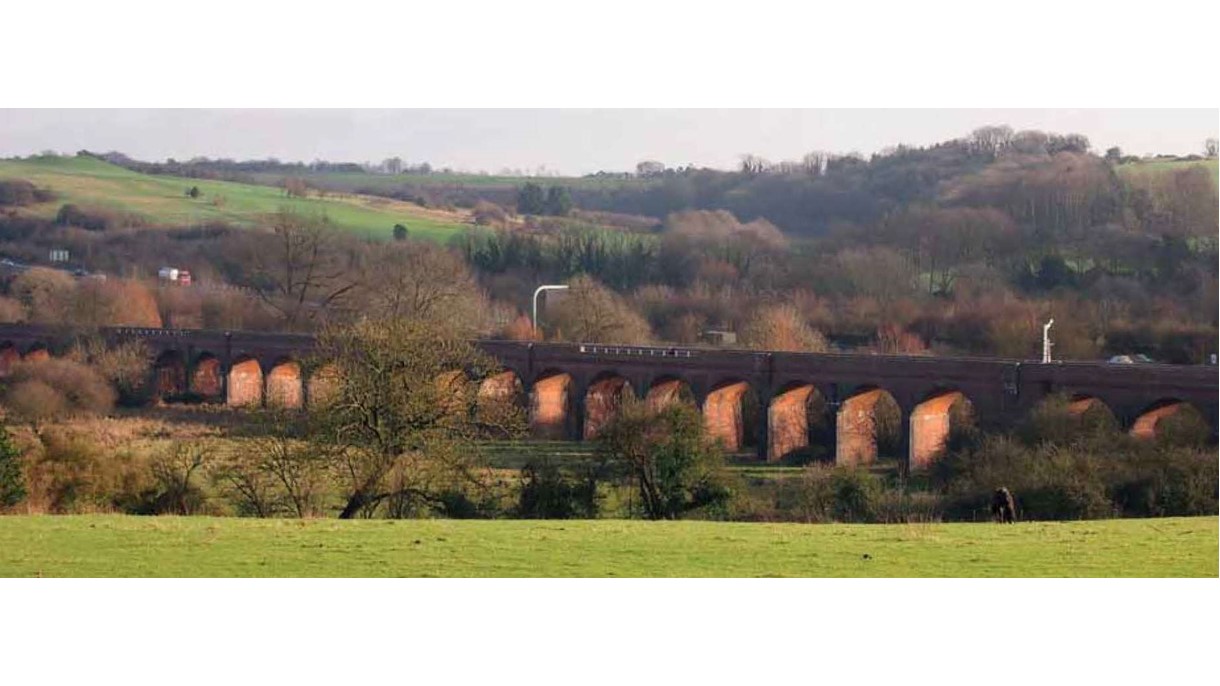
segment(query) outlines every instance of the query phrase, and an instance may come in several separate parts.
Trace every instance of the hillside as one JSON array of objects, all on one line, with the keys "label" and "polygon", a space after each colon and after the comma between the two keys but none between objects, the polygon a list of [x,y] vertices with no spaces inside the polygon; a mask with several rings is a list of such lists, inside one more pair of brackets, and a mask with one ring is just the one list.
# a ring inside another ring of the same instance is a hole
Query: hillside
[{"label": "hillside", "polygon": [[[468,212],[427,209],[414,204],[378,197],[352,195],[300,198],[288,198],[280,188],[229,182],[143,174],[88,157],[41,157],[19,160],[0,160],[0,179],[24,179],[56,193],[57,200],[25,208],[21,211],[45,218],[53,218],[62,204],[71,203],[86,207],[98,207],[136,216],[153,225],[182,226],[219,222],[242,226],[255,225],[260,217],[286,207],[308,213],[325,214],[337,227],[375,237],[390,237],[394,224],[404,224],[416,236],[444,239],[467,226],[470,220]],[[196,185],[201,192],[198,198],[188,197],[184,191]]]},{"label": "hillside", "polygon": [[1116,167],[1117,174],[1127,182],[1136,182],[1153,177],[1159,177],[1175,172],[1187,170],[1197,167],[1205,169],[1211,173],[1213,180],[1220,182],[1220,160],[1213,159],[1207,160],[1169,160],[1155,159],[1125,163]]}]

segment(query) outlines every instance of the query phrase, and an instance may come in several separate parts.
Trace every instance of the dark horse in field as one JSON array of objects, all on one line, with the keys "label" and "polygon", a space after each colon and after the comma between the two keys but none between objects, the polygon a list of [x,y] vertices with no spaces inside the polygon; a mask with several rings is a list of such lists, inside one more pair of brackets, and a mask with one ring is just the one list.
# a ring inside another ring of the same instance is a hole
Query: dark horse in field
[{"label": "dark horse in field", "polygon": [[992,515],[997,523],[1013,523],[1015,520],[1015,506],[1014,499],[1010,491],[1006,487],[1002,487],[995,490],[992,501],[991,508]]}]

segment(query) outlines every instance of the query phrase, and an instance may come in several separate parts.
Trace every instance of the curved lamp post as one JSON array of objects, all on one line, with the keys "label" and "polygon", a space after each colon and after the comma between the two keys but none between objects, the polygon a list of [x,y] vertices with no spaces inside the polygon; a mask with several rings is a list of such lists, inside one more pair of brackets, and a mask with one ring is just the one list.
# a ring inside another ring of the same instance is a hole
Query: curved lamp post
[{"label": "curved lamp post", "polygon": [[1050,340],[1049,333],[1050,328],[1053,326],[1054,320],[1052,317],[1043,327],[1043,356],[1042,361],[1044,364],[1052,362],[1051,349],[1053,345]]},{"label": "curved lamp post", "polygon": [[537,333],[538,312],[537,311],[539,294],[544,291],[559,290],[565,290],[569,289],[569,285],[541,285],[535,291],[533,297],[533,314],[532,323],[534,333]]}]

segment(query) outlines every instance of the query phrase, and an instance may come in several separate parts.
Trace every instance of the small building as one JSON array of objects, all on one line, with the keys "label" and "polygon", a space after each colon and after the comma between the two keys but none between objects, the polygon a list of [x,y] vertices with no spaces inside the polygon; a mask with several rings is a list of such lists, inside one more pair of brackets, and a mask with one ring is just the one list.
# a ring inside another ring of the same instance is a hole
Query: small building
[{"label": "small building", "polygon": [[702,332],[700,338],[705,343],[718,346],[732,346],[737,344],[737,335],[734,331],[722,330],[713,330],[709,329]]}]

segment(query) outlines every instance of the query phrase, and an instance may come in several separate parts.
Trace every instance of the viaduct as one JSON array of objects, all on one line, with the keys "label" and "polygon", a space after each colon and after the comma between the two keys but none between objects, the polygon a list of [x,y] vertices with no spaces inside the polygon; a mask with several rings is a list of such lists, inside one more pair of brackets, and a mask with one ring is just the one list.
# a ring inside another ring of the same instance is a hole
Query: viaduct
[{"label": "viaduct", "polygon": [[[914,470],[925,466],[938,453],[955,422],[970,420],[985,429],[1001,429],[1019,423],[1041,399],[1059,392],[1069,397],[1071,412],[1108,411],[1122,427],[1138,437],[1154,437],[1161,419],[1193,407],[1217,433],[1218,376],[1216,367],[1064,362],[1047,363],[990,358],[950,358],[841,354],[817,354],[626,346],[479,341],[476,345],[501,363],[503,372],[484,381],[479,394],[513,398],[527,407],[532,432],[537,438],[579,440],[593,438],[629,395],[655,405],[678,401],[692,402],[702,411],[708,430],[732,452],[755,451],[760,459],[774,461],[806,448],[819,432],[834,446],[835,461],[844,464],[869,463],[877,458],[878,418],[900,416],[903,453]],[[168,401],[189,396],[237,407],[270,404],[299,408],[324,393],[333,380],[324,368],[307,378],[300,363],[312,353],[312,336],[228,331],[112,328],[101,331],[107,341],[143,340],[156,355],[151,374],[157,395]],[[36,360],[62,353],[72,339],[60,328],[0,324],[0,377],[18,360]]]}]

